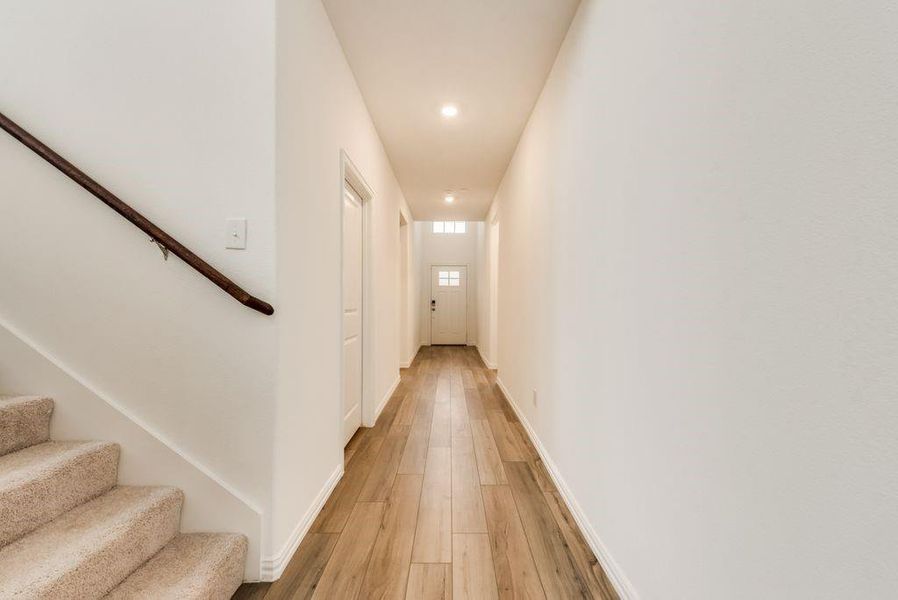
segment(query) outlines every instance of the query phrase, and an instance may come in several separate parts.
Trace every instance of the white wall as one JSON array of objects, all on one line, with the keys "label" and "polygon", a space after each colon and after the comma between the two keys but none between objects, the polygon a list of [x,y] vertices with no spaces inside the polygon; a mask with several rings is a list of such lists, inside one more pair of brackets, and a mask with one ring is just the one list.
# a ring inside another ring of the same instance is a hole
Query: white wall
[{"label": "white wall", "polygon": [[[141,2],[38,0],[0,3],[0,85],[3,111],[254,294],[278,306],[275,294],[274,227],[274,10],[272,2]],[[58,363],[146,424],[192,462],[215,475],[254,507],[265,507],[270,493],[270,444],[275,384],[275,321],[242,306],[174,257],[166,263],[147,237],[6,134],[0,135],[0,321],[24,335],[41,354],[57,357]],[[244,251],[224,250],[224,225],[227,217],[248,218],[248,248]],[[42,382],[18,380],[31,392],[42,393]],[[105,424],[97,422],[93,437],[104,438]],[[0,362],[15,367],[15,357],[5,353]],[[74,398],[56,398],[58,405],[81,403]],[[260,536],[247,530],[256,545]]]},{"label": "white wall", "polygon": [[399,352],[400,366],[407,367],[412,363],[420,346],[420,268],[415,260],[420,241],[416,239],[414,223],[407,214],[405,224],[400,226],[400,316],[400,347]]},{"label": "white wall", "polygon": [[767,598],[799,599],[892,598],[898,588],[898,482],[897,339],[898,225],[898,70],[898,15],[892,2],[800,1],[664,2],[652,0],[584,0],[497,195],[501,231],[499,376],[535,431],[606,554],[615,576],[629,579],[634,597],[699,600]]},{"label": "white wall", "polygon": [[437,265],[467,265],[467,345],[476,345],[478,330],[478,240],[483,224],[479,222],[467,222],[465,234],[445,234],[433,233],[433,223],[429,221],[416,222],[417,233],[420,237],[420,287],[418,299],[421,345],[429,345],[431,340],[431,267]]},{"label": "white wall", "polygon": [[[340,423],[341,149],[350,157],[375,192],[370,215],[372,288],[372,397],[379,404],[397,382],[400,350],[398,221],[400,209],[412,218],[320,0],[214,3],[134,2],[38,0],[0,5],[0,78],[4,111],[243,286],[276,307],[274,318],[247,310],[175,258],[166,262],[144,235],[4,133],[0,139],[0,324],[92,392],[56,398],[61,418],[106,399],[112,412],[80,431],[83,436],[108,440],[121,415],[130,416],[196,467],[195,477],[210,473],[264,519],[249,531],[253,558],[261,554],[263,577],[279,573],[342,467]],[[228,217],[248,218],[248,248],[244,251],[224,250],[224,224]],[[54,382],[19,378],[14,391],[41,393]],[[11,371],[27,359],[23,353],[4,352],[0,364]],[[153,484],[162,461],[152,469],[126,471]],[[214,513],[223,503],[203,508],[201,497],[187,497],[191,506]],[[259,574],[258,560],[246,573]]]},{"label": "white wall", "polygon": [[184,491],[186,499],[181,509],[181,530],[187,532],[234,531],[247,533],[250,543],[247,556],[246,577],[258,578],[262,519],[260,513],[220,484],[214,477],[202,472],[127,414],[109,398],[104,398],[56,365],[51,357],[43,356],[20,335],[0,324],[0,389],[5,394],[27,394],[35,392],[56,399],[51,424],[51,438],[59,441],[96,439],[101,428],[100,438],[120,444],[118,482],[122,485],[158,485],[175,486]]},{"label": "white wall", "polygon": [[492,253],[497,252],[498,240],[496,225],[493,221],[496,213],[496,203],[491,206],[486,220],[477,229],[477,296],[476,300],[477,322],[477,346],[481,356],[487,367],[495,368],[497,363],[498,349],[497,332],[495,328],[498,320],[497,306],[493,307],[493,296],[497,296],[498,273],[494,266]]},{"label": "white wall", "polygon": [[273,516],[270,533],[269,558],[262,571],[277,574],[283,567],[314,515],[314,507],[343,464],[340,408],[341,328],[341,150],[345,151],[375,193],[371,206],[371,263],[374,274],[373,313],[374,402],[381,402],[398,379],[400,339],[399,306],[399,211],[408,209],[334,32],[319,0],[278,0],[278,144],[277,179],[279,315],[279,369],[274,460]]}]

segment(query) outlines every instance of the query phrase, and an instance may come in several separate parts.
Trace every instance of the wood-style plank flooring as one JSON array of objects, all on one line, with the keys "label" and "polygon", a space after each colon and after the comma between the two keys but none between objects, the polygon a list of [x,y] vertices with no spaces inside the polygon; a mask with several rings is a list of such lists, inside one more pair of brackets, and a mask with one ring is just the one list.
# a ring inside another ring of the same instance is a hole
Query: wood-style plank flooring
[{"label": "wood-style plank flooring", "polygon": [[411,368],[403,370],[401,383],[373,428],[359,430],[345,449],[346,472],[278,582],[243,585],[234,597],[243,600],[353,599],[424,599],[591,598],[617,600],[617,595],[554,486],[527,434],[495,383],[494,373],[485,368],[475,349],[464,347],[423,347]]}]

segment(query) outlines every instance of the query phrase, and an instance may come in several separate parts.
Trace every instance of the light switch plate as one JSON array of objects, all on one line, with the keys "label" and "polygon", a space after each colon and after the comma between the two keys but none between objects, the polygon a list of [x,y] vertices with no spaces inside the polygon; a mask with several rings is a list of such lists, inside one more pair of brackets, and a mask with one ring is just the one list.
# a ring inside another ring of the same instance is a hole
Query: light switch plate
[{"label": "light switch plate", "polygon": [[246,219],[240,218],[226,219],[226,248],[231,249],[246,249]]}]

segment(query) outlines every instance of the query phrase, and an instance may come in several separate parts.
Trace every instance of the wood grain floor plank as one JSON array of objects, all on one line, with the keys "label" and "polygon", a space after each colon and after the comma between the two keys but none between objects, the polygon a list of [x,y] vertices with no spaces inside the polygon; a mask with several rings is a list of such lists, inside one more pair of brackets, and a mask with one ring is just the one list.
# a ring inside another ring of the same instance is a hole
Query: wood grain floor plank
[{"label": "wood grain floor plank", "polygon": [[517,432],[513,430],[502,411],[493,409],[487,411],[487,419],[491,427],[492,433],[498,449],[501,456],[504,461],[522,461],[527,460],[521,447],[522,443],[519,438]]},{"label": "wood grain floor plank", "polygon": [[378,502],[386,501],[389,496],[400,463],[408,435],[388,435],[384,441],[381,450],[359,495],[358,501],[365,502],[373,501]]},{"label": "wood grain floor plank", "polygon": [[404,397],[388,432],[388,435],[400,436],[408,434],[412,424],[416,411],[418,400],[417,394],[411,393],[407,393]]},{"label": "wood grain floor plank", "polygon": [[501,410],[501,403],[493,391],[493,386],[488,383],[484,383],[482,384],[478,384],[478,391],[485,410]]},{"label": "wood grain floor plank", "polygon": [[343,477],[337,485],[313,524],[311,531],[318,533],[338,533],[342,531],[352,511],[371,470],[377,462],[377,458],[384,440],[383,436],[369,432],[362,447],[359,448],[347,467]]},{"label": "wood grain floor plank", "polygon": [[360,590],[372,550],[381,527],[384,508],[384,502],[359,502],[355,506],[345,527],[322,574],[312,598],[330,599],[339,598],[352,599],[356,598]]},{"label": "wood grain floor plank", "polygon": [[452,495],[452,527],[453,533],[487,533],[486,522],[482,501],[480,486],[480,479],[475,455],[472,437],[454,437],[452,441],[451,457],[452,461],[451,485]]},{"label": "wood grain floor plank", "polygon": [[232,597],[231,600],[264,600],[268,590],[272,584],[265,582],[258,583],[254,582],[252,583],[243,583],[238,589]]},{"label": "wood grain floor plank", "polygon": [[462,388],[459,394],[452,393],[450,410],[451,414],[451,437],[471,437],[472,434],[470,426],[466,400],[465,394]]},{"label": "wood grain floor plank", "polygon": [[471,426],[480,481],[482,485],[508,484],[502,460],[495,442],[489,423],[485,420],[471,420]]},{"label": "wood grain floor plank", "polygon": [[323,572],[339,538],[339,534],[308,534],[299,547],[279,580],[273,583],[265,596],[265,600],[304,600],[312,597]]},{"label": "wood grain floor plank", "polygon": [[359,430],[345,449],[346,472],[278,582],[242,585],[235,596],[239,600],[394,598],[418,599],[475,598],[593,598],[617,600],[612,587],[555,488],[538,453],[495,383],[495,372],[485,369],[475,349],[454,347],[425,347],[420,350],[411,368],[402,371],[402,381],[373,428]]},{"label": "wood grain floor plank", "polygon": [[542,599],[546,597],[541,584],[517,510],[511,489],[507,486],[483,486],[484,509],[486,513],[499,595],[500,599]]},{"label": "wood grain floor plank", "polygon": [[438,402],[434,405],[432,424],[429,443],[431,447],[438,447],[449,448],[451,445],[451,408],[450,404],[447,400],[446,402]]},{"label": "wood grain floor plank", "polygon": [[450,394],[451,398],[464,398],[464,380],[462,374],[462,368],[458,366],[450,369]]},{"label": "wood grain floor plank", "polygon": [[431,447],[428,452],[418,516],[416,536],[413,547],[412,562],[429,563],[451,562],[452,493],[451,484],[451,448]]},{"label": "wood grain floor plank", "polygon": [[498,599],[498,592],[490,546],[489,536],[485,534],[454,534],[453,539],[452,580],[453,600],[487,600]]},{"label": "wood grain floor plank", "polygon": [[[414,417],[398,471],[399,474],[423,474],[424,472],[432,425],[434,407],[435,401],[432,389],[419,389],[416,394],[418,398]],[[422,386],[429,386],[428,382],[422,382]]]},{"label": "wood grain floor plank", "polygon": [[583,580],[590,592],[592,598],[603,600],[620,600],[612,584],[583,536],[572,515],[557,491],[544,492],[547,503],[561,531],[574,562]]},{"label": "wood grain floor plank", "polygon": [[425,469],[427,452],[429,446],[430,432],[432,424],[432,411],[431,415],[416,417],[405,446],[398,470],[398,474],[423,474]]},{"label": "wood grain floor plank", "polygon": [[404,397],[394,394],[382,411],[375,424],[371,429],[372,432],[379,435],[385,435],[390,429]]},{"label": "wood grain floor plank", "polygon": [[589,592],[583,582],[568,550],[566,542],[532,473],[530,466],[525,462],[506,462],[505,467],[521,521],[546,595],[555,598],[590,598]]},{"label": "wood grain floor plank", "polygon": [[474,377],[473,371],[470,365],[468,365],[462,369],[462,375],[463,385],[466,390],[472,389],[476,389],[477,383]]},{"label": "wood grain floor plank", "polygon": [[382,526],[373,549],[367,572],[360,594],[360,598],[381,600],[388,599],[402,600],[406,595],[406,588],[416,527],[418,511],[423,479],[423,475],[398,475],[396,479],[385,507]]},{"label": "wood grain floor plank", "polygon": [[542,459],[532,443],[528,434],[522,423],[517,422],[511,425],[517,432],[525,458],[531,466],[534,476],[541,489],[545,492],[555,491],[556,489]]},{"label": "wood grain floor plank", "polygon": [[450,564],[412,564],[409,577],[406,600],[450,600],[452,596],[452,573]]},{"label": "wood grain floor plank", "polygon": [[465,393],[468,415],[470,420],[486,420],[486,412],[478,389],[476,388],[466,389]]},{"label": "wood grain floor plank", "polygon": [[370,431],[368,428],[360,427],[352,437],[345,447],[344,450],[344,467],[348,466],[349,463],[359,448],[362,444],[364,439]]},{"label": "wood grain floor plank", "polygon": [[451,378],[448,369],[445,368],[440,371],[437,381],[435,393],[435,400],[438,404],[443,403],[449,404],[451,396]]}]

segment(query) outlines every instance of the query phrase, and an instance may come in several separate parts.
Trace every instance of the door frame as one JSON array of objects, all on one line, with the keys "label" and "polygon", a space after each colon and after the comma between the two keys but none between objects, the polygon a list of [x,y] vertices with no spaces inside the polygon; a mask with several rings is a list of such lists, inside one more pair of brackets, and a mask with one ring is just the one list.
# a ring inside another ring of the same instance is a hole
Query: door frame
[{"label": "door frame", "polygon": [[489,329],[488,333],[489,339],[489,358],[493,364],[486,364],[490,368],[497,368],[498,362],[498,336],[499,305],[498,301],[499,287],[499,258],[501,238],[501,230],[498,212],[489,224],[489,245],[487,249],[489,270]]},{"label": "door frame", "polygon": [[343,264],[343,241],[344,195],[346,186],[349,186],[362,203],[362,291],[361,314],[362,349],[362,374],[361,427],[372,427],[376,419],[376,401],[373,397],[374,382],[373,355],[373,320],[374,308],[372,272],[371,212],[375,194],[344,149],[340,150],[340,182],[339,191],[340,221],[339,225],[340,237],[340,254],[341,276],[339,309],[340,317],[340,334],[339,361],[340,385],[337,415],[340,448],[344,448],[342,406],[344,394],[345,378],[343,363],[342,345],[344,337],[342,272]]},{"label": "door frame", "polygon": [[471,269],[470,264],[462,262],[453,262],[449,263],[443,262],[430,264],[428,272],[429,278],[429,282],[428,286],[430,290],[427,297],[426,305],[428,328],[429,345],[433,347],[433,319],[431,311],[431,301],[433,298],[433,269],[443,267],[464,267],[466,275],[465,298],[465,337],[464,346],[468,346],[469,333],[470,293],[470,279]]},{"label": "door frame", "polygon": [[410,275],[412,271],[411,256],[411,219],[407,217],[400,206],[399,213],[399,353],[399,360],[400,368],[409,368],[414,357],[408,357],[412,329],[410,319],[412,304],[410,296]]}]

